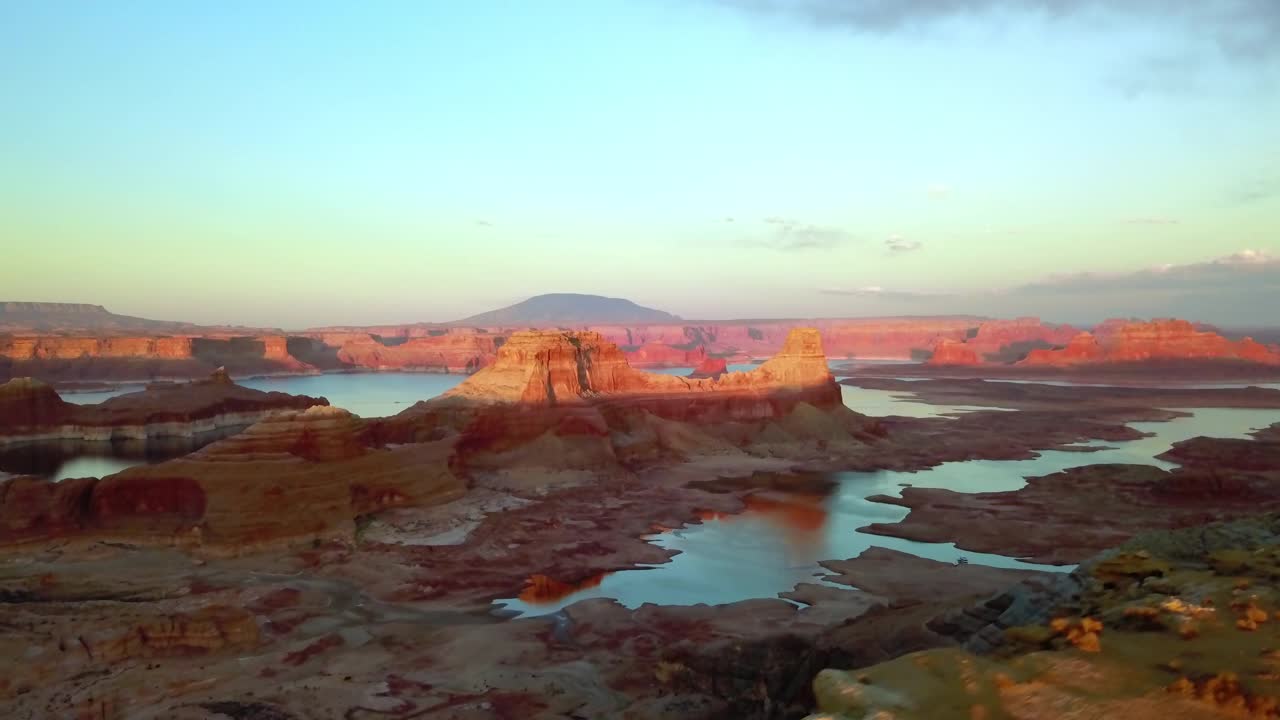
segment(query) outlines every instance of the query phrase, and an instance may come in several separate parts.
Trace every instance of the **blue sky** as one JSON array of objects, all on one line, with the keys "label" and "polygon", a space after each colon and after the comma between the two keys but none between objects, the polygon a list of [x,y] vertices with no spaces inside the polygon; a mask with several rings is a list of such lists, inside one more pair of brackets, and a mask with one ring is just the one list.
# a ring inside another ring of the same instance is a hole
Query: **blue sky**
[{"label": "blue sky", "polygon": [[1152,266],[1194,267],[1251,249],[1248,278],[1264,294],[1276,288],[1270,262],[1280,251],[1280,57],[1264,40],[1280,29],[1280,9],[1270,0],[1220,0],[1177,12],[1149,0],[901,0],[603,0],[531,3],[476,0],[468,3],[14,2],[0,7],[0,123],[0,235],[6,238],[0,284],[6,299],[96,302],[130,314],[197,321],[284,325],[453,319],[545,291],[578,291],[624,296],[689,317],[837,315],[957,311],[1081,318],[1069,292],[1052,301],[1039,292],[1005,311],[1007,290],[1067,273],[1118,278],[1112,315],[1159,314],[1164,306],[1215,315],[1256,314],[1256,303],[1231,304],[1232,281],[1203,306],[1180,295],[1163,305],[1122,282]]}]

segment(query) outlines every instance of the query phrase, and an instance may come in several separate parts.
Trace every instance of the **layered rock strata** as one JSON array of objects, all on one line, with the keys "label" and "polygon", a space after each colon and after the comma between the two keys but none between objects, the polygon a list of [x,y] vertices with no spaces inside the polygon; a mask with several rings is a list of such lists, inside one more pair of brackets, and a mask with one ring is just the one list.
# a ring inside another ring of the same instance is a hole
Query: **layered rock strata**
[{"label": "layered rock strata", "polygon": [[326,399],[255,390],[234,384],[225,371],[217,371],[205,380],[182,383],[154,383],[142,391],[117,396],[95,405],[77,405],[64,401],[53,388],[42,382],[28,378],[12,380],[0,386],[0,445],[51,440],[91,441],[138,440],[171,437],[190,437],[222,428],[249,425],[280,409],[296,409],[328,404]]}]

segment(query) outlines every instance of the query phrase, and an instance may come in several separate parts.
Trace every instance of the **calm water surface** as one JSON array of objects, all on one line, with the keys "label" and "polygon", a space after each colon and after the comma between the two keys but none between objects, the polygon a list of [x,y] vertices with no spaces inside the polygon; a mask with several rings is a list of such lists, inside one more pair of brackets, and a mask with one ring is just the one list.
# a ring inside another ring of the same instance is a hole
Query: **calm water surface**
[{"label": "calm water surface", "polygon": [[[238,384],[254,389],[327,398],[331,405],[343,408],[363,417],[379,417],[397,414],[420,400],[433,398],[454,387],[468,376],[459,374],[389,372],[385,373],[344,373],[282,377],[264,377],[235,380]],[[77,404],[92,404],[126,393],[141,390],[141,385],[126,385],[109,391],[65,394],[64,399]]]},{"label": "calm water surface", "polygon": [[[1096,463],[1135,463],[1170,469],[1174,465],[1155,458],[1175,442],[1199,435],[1229,438],[1246,438],[1250,431],[1280,421],[1280,410],[1195,409],[1193,416],[1167,422],[1133,423],[1132,427],[1154,436],[1112,445],[1107,449],[1086,453],[1049,451],[1032,460],[951,462],[920,472],[849,472],[832,474],[837,488],[825,498],[772,492],[741,515],[724,516],[651,537],[651,543],[681,552],[668,563],[606,575],[598,585],[555,600],[530,604],[517,599],[502,600],[510,610],[532,615],[551,613],[580,599],[610,597],[631,608],[647,603],[670,604],[720,604],[755,598],[774,597],[801,582],[814,582],[827,573],[816,564],[821,560],[850,558],[875,545],[949,563],[963,557],[976,564],[1064,571],[1072,568],[1034,565],[1007,557],[959,550],[952,544],[922,543],[856,532],[869,523],[894,523],[907,516],[907,508],[868,502],[865,498],[874,494],[899,495],[904,485],[946,488],[961,492],[1011,491],[1025,486],[1025,478]],[[876,409],[891,415],[922,412],[904,398],[887,398]],[[850,403],[867,398],[860,393],[845,396]],[[866,405],[854,405],[859,411],[874,414]],[[1090,441],[1087,446],[1103,448],[1107,443]]]}]

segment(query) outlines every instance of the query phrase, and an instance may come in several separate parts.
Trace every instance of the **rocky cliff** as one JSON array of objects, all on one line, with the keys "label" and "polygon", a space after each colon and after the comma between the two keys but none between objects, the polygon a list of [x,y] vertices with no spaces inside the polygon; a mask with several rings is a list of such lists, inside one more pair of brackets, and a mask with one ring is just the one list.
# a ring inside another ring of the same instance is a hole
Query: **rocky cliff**
[{"label": "rocky cliff", "polygon": [[15,544],[60,538],[117,539],[140,545],[173,545],[219,553],[242,553],[274,544],[329,538],[352,538],[356,516],[395,506],[427,504],[460,497],[466,486],[449,471],[450,443],[423,444],[382,450],[367,445],[364,423],[344,410],[319,405],[303,410],[280,410],[240,434],[214,443],[186,457],[154,465],[138,466],[101,479],[88,478],[54,483],[35,478],[18,477],[0,484],[0,544]]},{"label": "rocky cliff", "polygon": [[96,405],[78,405],[65,402],[48,384],[27,378],[12,380],[0,386],[0,445],[45,440],[98,441],[171,437],[186,437],[228,426],[249,425],[275,410],[328,404],[325,399],[254,390],[234,384],[223,370],[203,380],[186,383],[154,383],[142,391],[116,396]]},{"label": "rocky cliff", "polygon": [[401,443],[456,435],[460,462],[467,467],[552,467],[607,468],[700,454],[778,453],[803,457],[824,454],[827,443],[861,443],[870,438],[867,419],[845,408],[823,353],[821,337],[815,329],[795,329],[777,355],[754,370],[698,379],[643,372],[630,366],[623,351],[594,332],[527,331],[513,334],[499,351],[495,362],[439,398],[418,404],[395,417],[374,424],[374,433],[389,441]]},{"label": "rocky cliff", "polygon": [[933,365],[977,365],[981,363],[978,353],[975,349],[964,342],[950,339],[944,339],[936,343],[931,356],[926,364]]},{"label": "rocky cliff", "polygon": [[1246,337],[1236,341],[1230,340],[1212,331],[1199,330],[1193,323],[1184,320],[1165,319],[1143,322],[1114,320],[1099,324],[1092,333],[1081,333],[1072,338],[1065,348],[1051,350],[1035,349],[1019,364],[1026,365],[1063,366],[1102,363],[1136,363],[1152,361],[1193,361],[1216,360],[1240,361],[1272,365],[1280,365],[1280,354]]}]

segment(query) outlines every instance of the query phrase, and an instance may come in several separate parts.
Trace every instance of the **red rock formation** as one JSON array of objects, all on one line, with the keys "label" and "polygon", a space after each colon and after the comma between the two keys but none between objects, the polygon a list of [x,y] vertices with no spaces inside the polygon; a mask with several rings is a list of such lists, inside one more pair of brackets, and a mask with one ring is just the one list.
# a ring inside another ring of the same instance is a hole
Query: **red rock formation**
[{"label": "red rock formation", "polygon": [[707,357],[705,348],[701,344],[688,349],[663,343],[650,342],[625,352],[629,363],[634,367],[674,367],[695,366],[704,361]]},{"label": "red rock formation", "polygon": [[289,353],[287,339],[281,335],[245,336],[208,335],[204,336],[144,337],[0,336],[0,372],[11,377],[28,376],[54,381],[167,379],[201,377],[220,365],[242,374],[297,373],[310,372],[315,370]]},{"label": "red rock formation", "polygon": [[[225,366],[238,375],[303,373],[339,369],[405,370],[470,373],[491,363],[510,330],[418,324],[414,325],[316,329],[292,336],[277,334],[238,335],[226,330],[192,328],[174,336],[116,336],[103,329],[104,336],[38,335],[0,335],[0,380],[28,375],[48,381],[102,381],[201,377],[217,366]],[[917,318],[739,322],[629,326],[607,325],[593,328],[603,339],[633,350],[630,355],[636,366],[694,366],[708,354],[745,358],[777,354],[790,330],[804,323],[819,328],[828,351],[835,357],[894,358],[924,357],[939,338],[963,340],[981,320],[965,317]]]},{"label": "red rock formation", "polygon": [[355,517],[389,507],[447,501],[463,494],[466,485],[450,472],[451,443],[422,444],[379,450],[365,443],[365,423],[342,409],[317,406],[304,410],[281,410],[239,434],[212,444],[188,456],[155,465],[137,466],[104,478],[50,482],[33,478],[13,478],[0,485],[0,543],[19,543],[65,537],[121,538],[133,543],[196,547],[217,552],[238,552],[264,545],[333,537],[351,538]]},{"label": "red rock formation", "polygon": [[1019,365],[1070,365],[1103,362],[1104,352],[1092,333],[1082,332],[1072,338],[1065,348],[1052,350],[1048,349],[1033,349]]},{"label": "red rock formation", "polygon": [[618,347],[592,332],[529,331],[516,333],[503,345],[494,364],[446,393],[441,400],[464,399],[483,404],[508,403],[549,406],[590,403],[616,398],[713,393],[718,391],[779,392],[807,392],[829,404],[833,397],[838,403],[839,391],[825,361],[820,334],[813,329],[793,329],[779,354],[750,372],[729,373],[717,379],[691,380],[669,375],[647,373],[633,369]]},{"label": "red rock formation", "polygon": [[688,376],[691,378],[717,378],[728,372],[726,360],[720,357],[708,357],[701,361]]},{"label": "red rock formation", "polygon": [[822,351],[821,338],[814,329],[796,329],[778,355],[750,372],[726,373],[714,379],[692,379],[631,369],[621,349],[592,332],[518,332],[502,347],[495,362],[441,397],[419,404],[394,417],[375,423],[375,434],[388,441],[403,442],[457,435],[459,460],[467,467],[501,468],[525,465],[554,468],[607,468],[689,454],[739,452],[734,446],[779,443],[819,452],[824,443],[862,442],[863,418],[845,408]]},{"label": "red rock formation", "polygon": [[981,362],[975,349],[964,342],[948,339],[942,339],[934,347],[933,354],[926,363],[930,365],[977,365]]},{"label": "red rock formation", "polygon": [[974,335],[965,341],[981,360],[988,362],[1008,362],[1018,360],[1034,349],[1048,349],[1065,345],[1078,332],[1069,325],[1049,325],[1034,317],[1021,317],[1013,320],[994,320],[981,323]]},{"label": "red rock formation", "polygon": [[[370,335],[341,336],[341,344],[336,357],[342,362],[355,367],[379,370],[429,370],[439,372],[471,373],[490,363],[502,341],[502,336],[472,331],[452,331],[444,334],[410,338],[399,344],[387,344]],[[338,338],[326,335],[324,339],[328,342]]]},{"label": "red rock formation", "polygon": [[273,410],[327,405],[326,399],[255,390],[234,384],[221,369],[205,380],[186,383],[156,383],[139,392],[124,394],[94,405],[77,405],[65,402],[46,384],[26,378],[13,380],[0,386],[0,444],[50,439],[76,440],[144,439],[152,437],[186,437],[219,427],[251,424]]},{"label": "red rock formation", "polygon": [[1062,350],[1034,350],[1021,364],[1032,365],[1074,365],[1096,363],[1132,363],[1159,360],[1233,360],[1275,365],[1280,363],[1280,355],[1249,338],[1231,341],[1214,332],[1200,331],[1189,321],[1171,319],[1146,322],[1110,320],[1097,326],[1093,335],[1086,333],[1079,334]]}]

